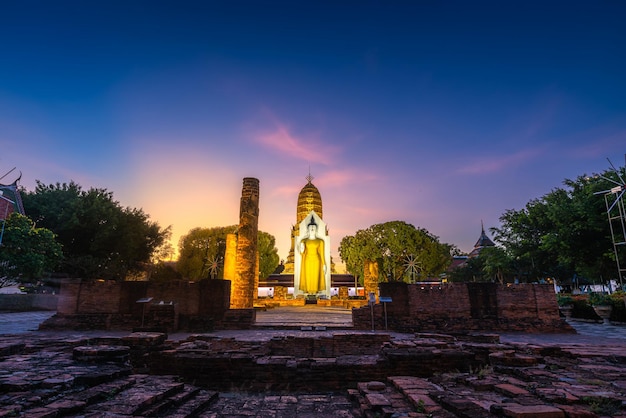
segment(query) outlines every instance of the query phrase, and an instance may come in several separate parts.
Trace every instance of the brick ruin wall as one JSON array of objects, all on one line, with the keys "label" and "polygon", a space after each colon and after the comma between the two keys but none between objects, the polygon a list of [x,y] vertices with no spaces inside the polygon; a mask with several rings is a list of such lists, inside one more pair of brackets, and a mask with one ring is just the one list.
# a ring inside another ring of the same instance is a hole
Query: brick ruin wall
[{"label": "brick ruin wall", "polygon": [[[574,331],[560,317],[553,288],[549,285],[501,285],[486,283],[457,283],[434,286],[411,285],[403,283],[380,283],[380,296],[392,298],[392,302],[352,309],[354,329],[368,330],[372,329],[372,309],[374,314],[374,329],[384,329],[386,316],[387,329],[405,332],[430,332],[465,333],[475,331],[532,332],[570,332]],[[229,309],[230,280],[209,280],[198,282],[175,282],[159,284],[147,282],[85,282],[78,280],[68,280],[62,284],[56,317],[45,328],[88,329],[113,329],[158,328],[170,331],[182,330],[196,332],[218,329],[248,329],[256,322],[255,309]],[[137,303],[141,298],[153,298],[149,303]]]},{"label": "brick ruin wall", "polygon": [[[44,328],[63,327],[73,329],[113,329],[156,328],[172,331],[179,330],[200,331],[221,326],[229,309],[230,291],[230,280],[206,280],[198,282],[187,282],[183,281],[163,283],[140,282],[88,281],[77,280],[67,280],[62,283],[57,308],[57,315]],[[255,321],[250,322],[248,313],[245,317],[249,323],[244,323],[238,315],[229,315],[244,328],[249,327]],[[138,300],[151,298],[150,302],[138,302]],[[229,328],[233,328],[234,324],[229,324]]]},{"label": "brick ruin wall", "polygon": [[[553,287],[549,285],[530,284],[506,285],[487,283],[454,283],[435,286],[425,286],[418,284],[394,283],[380,283],[380,296],[392,298],[391,303],[373,305],[353,310],[353,324],[355,329],[385,329],[385,309],[387,329],[405,332],[415,332],[432,331],[452,333],[460,333],[488,330],[510,332],[574,332],[560,316]],[[374,318],[372,326],[372,308]]]}]

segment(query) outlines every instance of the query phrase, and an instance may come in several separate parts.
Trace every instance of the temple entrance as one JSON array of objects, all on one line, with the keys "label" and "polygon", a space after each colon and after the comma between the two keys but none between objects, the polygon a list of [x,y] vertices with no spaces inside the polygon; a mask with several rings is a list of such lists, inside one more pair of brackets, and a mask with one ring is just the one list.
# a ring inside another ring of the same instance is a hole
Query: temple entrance
[{"label": "temple entrance", "polygon": [[255,327],[262,328],[299,329],[304,331],[325,330],[352,329],[352,310],[341,307],[337,307],[314,305],[307,305],[301,306],[291,306],[277,307],[270,309],[257,311]]}]

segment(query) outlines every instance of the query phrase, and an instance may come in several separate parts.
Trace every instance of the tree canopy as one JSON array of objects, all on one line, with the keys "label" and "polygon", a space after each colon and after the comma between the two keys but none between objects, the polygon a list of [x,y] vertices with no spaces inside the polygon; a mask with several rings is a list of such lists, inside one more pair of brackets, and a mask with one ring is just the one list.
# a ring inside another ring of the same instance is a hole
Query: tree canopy
[{"label": "tree canopy", "polygon": [[[191,280],[198,280],[210,278],[223,278],[223,264],[225,253],[226,235],[237,231],[237,226],[206,228],[194,228],[179,239],[179,257],[177,265],[178,272],[184,277]],[[259,272],[260,278],[266,278],[275,270],[279,262],[278,250],[275,246],[275,237],[268,233],[259,230],[258,234]]]},{"label": "tree canopy", "polygon": [[35,226],[32,220],[27,217],[15,212],[6,219],[0,247],[0,287],[19,282],[32,282],[42,277],[45,272],[50,272],[62,260],[62,246],[56,241],[53,232],[47,229]]},{"label": "tree canopy", "polygon": [[376,261],[379,265],[379,280],[400,280],[411,281],[424,280],[430,277],[437,277],[446,269],[450,262],[452,246],[439,242],[438,238],[422,228],[416,228],[412,225],[401,221],[391,221],[385,223],[373,225],[366,229],[357,231],[354,236],[347,236],[342,239],[339,248],[339,252],[348,272],[362,279],[365,261]]},{"label": "tree canopy", "polygon": [[600,175],[589,176],[583,175],[573,180],[564,180],[564,187],[556,188],[541,198],[530,200],[522,210],[507,210],[500,218],[501,228],[492,228],[494,239],[505,248],[517,276],[526,281],[534,281],[549,277],[553,277],[561,281],[572,278],[576,274],[597,282],[615,278],[617,272],[605,202],[602,196],[594,193],[610,189],[615,185],[602,177],[616,178],[615,173],[606,171]]},{"label": "tree canopy", "polygon": [[87,191],[82,190],[81,186],[73,182],[68,183],[46,185],[38,181],[35,191],[21,193],[26,213],[41,227],[49,229],[55,233],[58,241],[63,247],[63,260],[57,269],[74,277],[89,279],[97,278],[122,280],[129,274],[140,270],[166,242],[170,227],[162,229],[157,223],[150,221],[148,216],[140,209],[122,207],[118,202],[113,200],[113,194],[105,189],[92,188]]}]

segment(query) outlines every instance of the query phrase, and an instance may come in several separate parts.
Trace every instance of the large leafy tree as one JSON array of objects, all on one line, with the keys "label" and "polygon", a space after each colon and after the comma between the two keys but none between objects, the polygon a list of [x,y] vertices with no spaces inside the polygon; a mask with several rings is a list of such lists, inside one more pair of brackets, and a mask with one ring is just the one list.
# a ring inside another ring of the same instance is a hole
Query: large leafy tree
[{"label": "large leafy tree", "polygon": [[437,237],[431,234],[426,230],[401,221],[393,221],[374,225],[366,229],[357,231],[354,236],[347,236],[342,239],[339,248],[339,253],[346,266],[347,271],[359,278],[363,278],[364,261],[376,261],[379,265],[380,279],[403,280],[425,279],[429,277],[437,277],[446,269],[450,262],[452,246],[439,242]]},{"label": "large leafy tree", "polygon": [[0,248],[0,287],[17,283],[33,282],[42,277],[45,272],[50,272],[60,261],[62,257],[61,245],[56,241],[54,233],[46,228],[36,227],[31,219],[18,213],[12,213],[6,220]]},{"label": "large leafy tree", "polygon": [[502,247],[495,246],[493,247],[489,247],[483,248],[478,257],[483,261],[482,271],[483,277],[487,281],[502,283],[504,283],[506,279],[514,273],[513,263],[510,257]]},{"label": "large leafy tree", "polygon": [[447,273],[447,279],[452,282],[495,282],[502,283],[514,281],[517,277],[517,269],[514,261],[503,247],[497,246],[483,248],[477,256],[467,259],[464,263]]},{"label": "large leafy tree", "polygon": [[[191,230],[179,240],[179,259],[177,265],[177,269],[182,276],[191,280],[199,280],[209,278],[223,278],[223,262],[225,254],[226,234],[237,232],[237,226],[229,226],[225,227],[203,228],[195,228]],[[265,278],[275,270],[279,262],[278,250],[275,246],[275,237],[268,233],[259,230],[258,234],[259,272],[260,278]]]},{"label": "large leafy tree", "polygon": [[157,223],[150,221],[149,216],[140,209],[122,207],[118,202],[113,200],[113,194],[105,189],[92,188],[86,192],[75,182],[48,185],[38,182],[35,191],[22,193],[26,213],[40,226],[47,228],[54,232],[63,247],[64,258],[58,270],[74,277],[89,279],[100,278],[122,280],[132,273],[142,270],[145,266],[165,243],[169,233],[169,228],[161,228]]},{"label": "large leafy tree", "polygon": [[[508,210],[500,217],[501,227],[492,229],[496,241],[503,245],[514,261],[520,277],[533,281],[552,276],[558,280],[570,279],[574,274],[598,281],[614,278],[617,274],[605,204],[603,197],[594,193],[612,188],[614,184],[602,177],[615,178],[615,173],[606,171],[600,175],[589,176],[583,175],[573,180],[564,180],[564,187],[557,188],[540,198],[531,200],[522,210]],[[624,169],[620,169],[624,178]]]},{"label": "large leafy tree", "polygon": [[446,274],[447,280],[451,282],[484,282],[489,281],[486,276],[484,271],[485,263],[485,257],[474,257],[467,259],[466,262]]},{"label": "large leafy tree", "polygon": [[279,259],[278,250],[276,247],[276,240],[274,236],[264,231],[258,231],[258,238],[259,266],[259,275],[261,279],[267,278],[270,274],[274,272],[279,264]]}]

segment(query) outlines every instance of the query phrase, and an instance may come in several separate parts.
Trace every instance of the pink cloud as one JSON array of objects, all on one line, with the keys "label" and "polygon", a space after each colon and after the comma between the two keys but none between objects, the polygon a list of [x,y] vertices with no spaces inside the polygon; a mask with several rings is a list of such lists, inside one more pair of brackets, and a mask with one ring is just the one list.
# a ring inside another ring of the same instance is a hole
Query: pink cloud
[{"label": "pink cloud", "polygon": [[[569,154],[577,158],[587,158],[592,157],[596,158],[612,156],[615,150],[620,150],[626,142],[626,131],[622,130],[622,131],[607,133],[599,132],[594,132],[586,133],[586,136],[594,138],[589,140],[587,144],[569,150]],[[621,160],[616,163],[621,164]]]},{"label": "pink cloud", "polygon": [[284,124],[277,123],[274,131],[272,132],[255,135],[253,139],[265,147],[291,158],[295,158],[312,163],[327,165],[332,164],[334,155],[339,151],[338,147],[326,144],[311,138],[303,138],[294,136]]},{"label": "pink cloud", "polygon": [[539,149],[532,149],[528,150],[523,150],[513,154],[499,156],[495,155],[478,159],[466,165],[459,167],[458,172],[465,174],[485,174],[504,171],[508,168],[518,166],[528,161],[541,154],[543,151]]},{"label": "pink cloud", "polygon": [[369,172],[364,172],[359,170],[349,169],[342,170],[335,170],[326,172],[313,182],[317,185],[329,187],[344,187],[347,185],[355,183],[360,184],[364,182],[369,182],[379,180],[378,176]]}]

